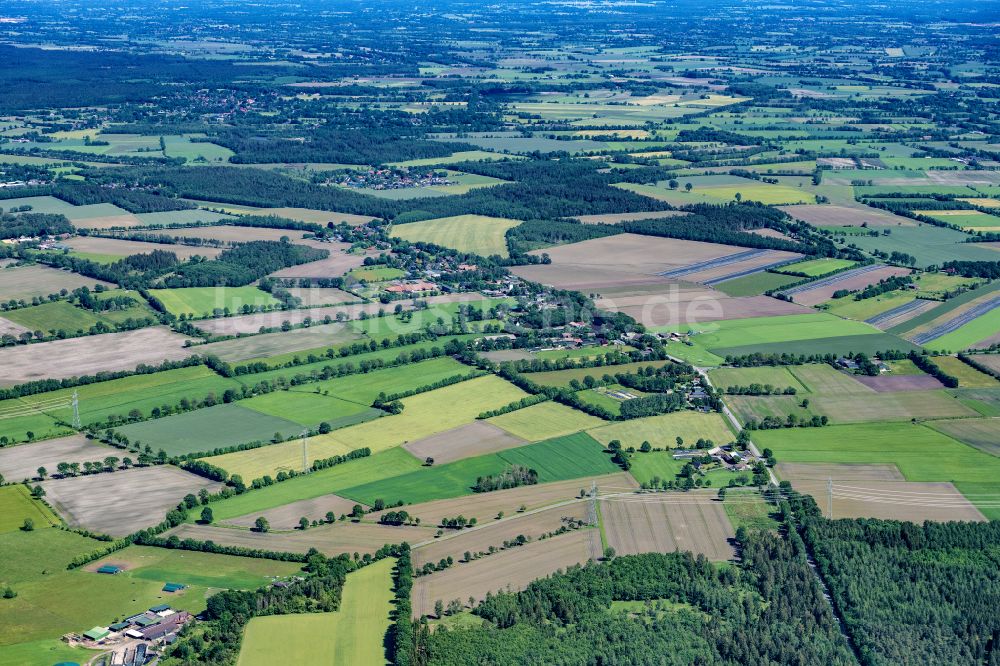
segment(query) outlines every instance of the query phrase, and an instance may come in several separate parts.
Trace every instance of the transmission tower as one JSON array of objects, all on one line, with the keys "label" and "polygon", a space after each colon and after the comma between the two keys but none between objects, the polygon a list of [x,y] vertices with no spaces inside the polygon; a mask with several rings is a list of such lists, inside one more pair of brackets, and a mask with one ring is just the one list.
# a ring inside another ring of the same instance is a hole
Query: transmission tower
[{"label": "transmission tower", "polygon": [[74,390],[72,397],[72,406],[73,414],[72,427],[77,430],[81,429],[81,421],[79,411],[79,406],[78,391]]}]

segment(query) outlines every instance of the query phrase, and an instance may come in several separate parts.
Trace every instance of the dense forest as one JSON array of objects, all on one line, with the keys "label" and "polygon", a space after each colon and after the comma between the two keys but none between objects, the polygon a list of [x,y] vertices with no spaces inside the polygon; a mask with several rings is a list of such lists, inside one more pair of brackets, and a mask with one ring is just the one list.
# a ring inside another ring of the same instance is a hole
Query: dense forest
[{"label": "dense forest", "polygon": [[648,554],[616,558],[612,561],[580,567],[531,583],[524,592],[490,596],[473,611],[483,621],[481,626],[430,632],[424,624],[417,628],[414,664],[672,664],[687,666],[691,664],[853,664],[854,659],[807,563],[800,543],[794,533],[789,541],[767,533],[741,534],[742,563],[722,568],[690,553]]}]

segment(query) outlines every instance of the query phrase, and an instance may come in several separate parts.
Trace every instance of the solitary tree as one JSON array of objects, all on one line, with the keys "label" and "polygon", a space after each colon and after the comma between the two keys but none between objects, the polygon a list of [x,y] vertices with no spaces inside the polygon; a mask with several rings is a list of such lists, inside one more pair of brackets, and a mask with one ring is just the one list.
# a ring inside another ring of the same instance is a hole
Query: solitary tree
[{"label": "solitary tree", "polygon": [[25,518],[20,530],[28,532],[34,530],[34,521],[30,518]]},{"label": "solitary tree", "polygon": [[210,524],[213,522],[214,518],[213,512],[211,508],[205,505],[201,512],[201,522],[204,524]]},{"label": "solitary tree", "polygon": [[305,517],[304,516],[300,518],[299,523],[299,529],[305,531],[309,526],[309,520]]},{"label": "solitary tree", "polygon": [[44,466],[40,466],[37,470],[38,477],[44,480],[45,479],[47,475],[47,471],[45,467]]},{"label": "solitary tree", "polygon": [[256,519],[255,524],[255,529],[257,532],[266,533],[269,529],[269,523],[265,517],[261,516]]}]

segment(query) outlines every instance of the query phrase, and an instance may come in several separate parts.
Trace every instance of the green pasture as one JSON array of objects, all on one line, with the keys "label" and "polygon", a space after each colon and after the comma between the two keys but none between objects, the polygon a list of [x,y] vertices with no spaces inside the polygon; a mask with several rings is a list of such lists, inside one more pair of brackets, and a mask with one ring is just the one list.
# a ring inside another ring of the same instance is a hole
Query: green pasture
[{"label": "green pasture", "polygon": [[268,293],[252,286],[242,287],[195,287],[152,290],[151,294],[158,299],[171,314],[193,316],[210,316],[216,311],[227,311],[236,314],[246,305],[256,308],[277,306],[281,303]]},{"label": "green pasture", "polygon": [[779,267],[773,270],[780,273],[800,273],[810,277],[821,277],[837,271],[849,268],[857,264],[856,262],[842,259],[823,258],[804,261]]},{"label": "green pasture", "polygon": [[507,258],[508,252],[505,235],[508,230],[520,225],[520,221],[516,220],[478,215],[461,215],[452,217],[441,218],[394,226],[391,231],[392,235],[411,242],[425,242],[455,249],[462,252],[472,253],[484,256],[497,255]]},{"label": "green pasture", "polygon": [[[907,480],[926,482],[953,482],[962,492],[964,484],[974,484],[978,488],[990,488],[994,495],[1000,488],[1000,459],[971,447],[923,425],[904,423],[873,423],[861,425],[847,425],[810,429],[805,437],[798,429],[758,431],[753,435],[758,446],[772,449],[777,459],[783,462],[864,464],[877,463],[895,464]],[[989,518],[1000,518],[1000,510],[984,507],[982,511]],[[969,498],[976,505],[976,497]]]},{"label": "green pasture", "polygon": [[587,375],[598,381],[605,375],[628,374],[634,374],[646,368],[658,368],[668,364],[668,361],[656,361],[654,362],[639,362],[616,365],[607,365],[591,368],[573,368],[562,370],[524,373],[524,377],[542,386],[568,386],[573,379],[582,382]]},{"label": "green pasture", "polygon": [[25,520],[30,519],[34,524],[35,529],[42,529],[60,524],[59,520],[45,504],[32,498],[26,486],[20,485],[0,486],[0,534],[18,530],[23,526]]},{"label": "green pasture", "polygon": [[725,281],[714,285],[715,288],[727,295],[735,297],[761,295],[770,290],[780,289],[799,280],[799,277],[763,271],[757,273]]}]

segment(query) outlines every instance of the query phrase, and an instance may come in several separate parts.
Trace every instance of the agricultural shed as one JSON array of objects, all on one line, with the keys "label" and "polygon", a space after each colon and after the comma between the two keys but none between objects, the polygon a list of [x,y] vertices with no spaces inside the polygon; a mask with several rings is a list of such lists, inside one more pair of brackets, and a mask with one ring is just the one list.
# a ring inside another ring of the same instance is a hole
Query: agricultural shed
[{"label": "agricultural shed", "polygon": [[110,633],[109,628],[99,627],[95,627],[90,630],[83,633],[84,638],[93,641],[98,641],[107,637]]},{"label": "agricultural shed", "polygon": [[167,592],[176,592],[185,589],[187,585],[177,583],[173,583],[167,582],[162,589],[162,591]]},{"label": "agricultural shed", "polygon": [[121,567],[116,566],[112,565],[104,565],[97,569],[97,573],[114,575],[119,573],[122,571]]}]

